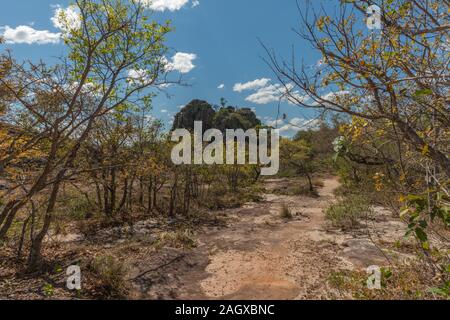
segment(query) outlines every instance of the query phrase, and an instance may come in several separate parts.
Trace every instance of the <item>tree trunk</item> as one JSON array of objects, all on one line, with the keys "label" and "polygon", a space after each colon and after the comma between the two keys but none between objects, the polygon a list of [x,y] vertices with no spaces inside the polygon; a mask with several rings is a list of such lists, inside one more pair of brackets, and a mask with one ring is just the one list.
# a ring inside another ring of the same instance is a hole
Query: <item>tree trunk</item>
[{"label": "tree trunk", "polygon": [[147,210],[147,214],[150,215],[151,215],[153,207],[152,198],[152,186],[153,186],[152,182],[152,178],[150,176],[148,184],[148,188],[147,193],[148,193]]},{"label": "tree trunk", "polygon": [[41,230],[33,239],[31,243],[29,256],[28,263],[28,267],[29,271],[35,271],[39,267],[41,260],[41,254],[42,244],[44,239],[47,234],[50,227],[57,198],[60,186],[61,180],[65,174],[65,170],[61,170],[56,177],[56,181],[53,186],[50,196],[45,215],[44,220],[43,226]]}]

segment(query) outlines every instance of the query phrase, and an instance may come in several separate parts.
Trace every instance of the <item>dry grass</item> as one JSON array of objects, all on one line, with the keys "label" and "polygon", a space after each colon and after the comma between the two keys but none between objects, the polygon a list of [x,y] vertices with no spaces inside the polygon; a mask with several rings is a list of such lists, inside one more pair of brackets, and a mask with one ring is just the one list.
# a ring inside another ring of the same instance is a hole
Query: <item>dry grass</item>
[{"label": "dry grass", "polygon": [[349,297],[360,300],[440,300],[449,298],[449,282],[444,279],[449,277],[443,273],[433,278],[429,276],[431,271],[425,264],[419,263],[406,266],[399,266],[395,268],[381,268],[381,289],[377,290],[368,289],[367,284],[368,274],[364,271],[351,271],[347,270],[332,272],[327,279],[329,284],[341,294],[340,298]]},{"label": "dry grass", "polygon": [[109,298],[120,298],[126,296],[128,290],[126,282],[126,277],[127,269],[123,263],[113,256],[106,255],[94,258],[89,264],[89,271],[94,274],[96,283],[96,290],[99,291],[102,296]]},{"label": "dry grass", "polygon": [[285,204],[283,204],[280,210],[280,217],[283,219],[289,220],[293,218],[293,216],[289,207]]}]

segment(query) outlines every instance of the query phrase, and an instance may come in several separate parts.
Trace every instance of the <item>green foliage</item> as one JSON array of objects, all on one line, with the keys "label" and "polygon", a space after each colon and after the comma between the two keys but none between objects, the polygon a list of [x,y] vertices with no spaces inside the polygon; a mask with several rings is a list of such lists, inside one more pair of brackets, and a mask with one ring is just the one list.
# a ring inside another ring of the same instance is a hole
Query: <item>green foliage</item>
[{"label": "green foliage", "polygon": [[205,101],[199,100],[193,100],[183,108],[175,117],[172,130],[182,128],[192,131],[194,128],[194,121],[202,121],[204,131],[211,129],[217,129],[223,132],[227,129],[241,129],[245,130],[257,127],[261,125],[261,121],[257,118],[255,113],[251,109],[245,108],[241,109],[229,106],[230,107],[222,107],[216,112],[211,104]]},{"label": "green foliage", "polygon": [[61,209],[61,214],[67,217],[71,220],[82,220],[89,216],[93,215],[93,214],[98,208],[94,208],[87,198],[83,195],[77,193],[73,193],[63,198],[60,203]]},{"label": "green foliage", "polygon": [[256,116],[254,112],[247,108],[239,109],[232,107],[227,107],[225,108],[221,108],[215,115],[213,121],[213,127],[218,129],[223,132],[227,129],[241,129],[245,130],[257,127],[261,124],[260,120],[256,118]]},{"label": "green foliage", "polygon": [[52,284],[48,284],[48,283],[44,285],[42,289],[43,292],[46,297],[52,297],[54,294],[54,288]]},{"label": "green foliage", "polygon": [[430,247],[427,232],[427,228],[431,221],[431,223],[438,219],[439,219],[447,229],[450,224],[449,207],[447,204],[448,198],[443,192],[431,192],[431,191],[426,194],[418,195],[408,195],[402,199],[406,204],[400,215],[407,218],[408,224],[408,228],[406,235],[414,234],[421,243],[424,249],[428,250]]},{"label": "green foliage", "polygon": [[351,297],[355,299],[364,300],[401,300],[448,299],[448,291],[449,285],[448,281],[443,283],[441,277],[435,277],[431,280],[427,273],[431,271],[421,261],[417,261],[409,265],[404,265],[393,268],[381,268],[381,290],[372,290],[367,288],[367,274],[365,270],[357,271],[342,270],[330,272],[327,279],[329,284],[334,288],[338,289],[341,298]]},{"label": "green foliage", "polygon": [[445,299],[448,299],[450,295],[450,281],[446,281],[442,286],[430,288],[428,291],[429,292],[436,295],[441,297]]}]

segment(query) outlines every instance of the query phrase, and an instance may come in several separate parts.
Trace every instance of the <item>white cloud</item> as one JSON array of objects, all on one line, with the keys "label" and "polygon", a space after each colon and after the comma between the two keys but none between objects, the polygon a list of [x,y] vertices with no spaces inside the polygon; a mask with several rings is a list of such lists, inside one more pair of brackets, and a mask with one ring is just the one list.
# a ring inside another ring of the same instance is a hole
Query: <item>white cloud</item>
[{"label": "white cloud", "polygon": [[247,90],[254,90],[265,86],[272,80],[267,78],[262,78],[260,79],[256,79],[256,80],[244,83],[238,83],[234,85],[233,90],[236,92],[241,92]]},{"label": "white cloud", "polygon": [[267,125],[276,128],[278,128],[282,136],[291,137],[300,131],[307,130],[315,130],[319,129],[321,121],[317,119],[310,120],[296,117],[289,120],[281,120],[281,119],[269,121],[266,122]]},{"label": "white cloud", "polygon": [[188,0],[139,0],[142,4],[150,9],[157,11],[164,11],[168,10],[171,11],[175,11],[179,10],[190,1]]},{"label": "white cloud", "polygon": [[343,90],[345,91],[342,91],[330,92],[320,97],[322,100],[326,100],[323,102],[318,99],[315,99],[319,101],[314,101],[314,102],[310,104],[314,106],[324,105],[325,106],[330,104],[326,102],[327,101],[336,102],[338,98],[351,94],[349,93],[351,92]]},{"label": "white cloud", "polygon": [[276,128],[282,126],[280,125],[284,125],[284,121],[280,119],[276,120],[270,120],[266,121],[266,125]]},{"label": "white cloud", "polygon": [[[148,71],[143,69],[132,69],[128,71],[128,79],[127,77],[128,82],[132,83],[133,84],[142,85],[151,83],[152,80]],[[159,86],[163,87],[165,86],[161,85]]]},{"label": "white cloud", "polygon": [[198,0],[193,0],[192,2],[192,6],[193,8],[199,6],[200,5],[200,1]]},{"label": "white cloud", "polygon": [[247,101],[258,104],[267,104],[273,102],[279,101],[283,93],[281,86],[282,85],[275,84],[277,85],[269,85],[258,89],[256,93],[252,94],[246,98],[246,102]]},{"label": "white cloud", "polygon": [[168,113],[168,110],[167,109],[163,109],[162,108],[161,113]]},{"label": "white cloud", "polygon": [[81,28],[81,16],[78,8],[74,5],[64,8],[59,5],[55,7],[54,14],[51,20],[55,28],[59,29],[65,33]]},{"label": "white cloud", "polygon": [[188,53],[178,52],[173,56],[171,61],[167,61],[167,63],[166,67],[167,71],[177,71],[181,73],[188,73],[196,67],[193,63],[193,62],[197,57],[197,55],[192,53]]},{"label": "white cloud", "polygon": [[220,89],[224,89],[225,88],[225,84],[221,84],[216,88]]},{"label": "white cloud", "polygon": [[47,44],[51,43],[54,44],[59,43],[61,35],[60,33],[53,33],[47,30],[36,30],[31,27],[23,25],[13,28],[6,26],[2,27],[2,35],[6,43],[13,44]]},{"label": "white cloud", "polygon": [[255,92],[247,97],[245,100],[257,104],[266,104],[281,101],[287,102],[291,104],[296,104],[299,102],[307,101],[308,97],[300,95],[299,91],[294,90],[295,86],[291,83],[285,86],[280,84],[270,84],[271,79],[263,78],[248,82],[243,84],[241,83],[236,84],[233,89],[237,92],[241,92],[245,90],[251,90]]},{"label": "white cloud", "polygon": [[350,94],[350,92],[348,91],[338,91],[336,92],[330,92],[325,95],[321,97],[324,100],[332,101],[334,100],[338,97]]}]

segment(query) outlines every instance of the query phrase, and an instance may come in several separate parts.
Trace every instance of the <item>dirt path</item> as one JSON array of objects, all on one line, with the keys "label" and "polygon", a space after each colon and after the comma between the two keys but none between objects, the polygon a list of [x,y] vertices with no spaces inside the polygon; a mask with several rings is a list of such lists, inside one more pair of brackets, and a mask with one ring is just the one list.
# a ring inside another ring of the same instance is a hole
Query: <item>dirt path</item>
[{"label": "dirt path", "polygon": [[[175,249],[165,250],[163,261],[170,262],[167,266],[139,277],[134,282],[132,298],[229,299],[321,299],[335,297],[339,294],[327,286],[327,278],[332,269],[351,269],[376,264],[386,264],[386,259],[380,250],[368,241],[364,236],[328,230],[323,211],[334,199],[333,191],[340,185],[336,178],[324,179],[324,185],[319,191],[319,197],[291,196],[281,195],[275,192],[293,181],[286,179],[265,180],[266,193],[262,202],[248,204],[241,208],[226,211],[227,227],[209,227],[204,229],[199,236],[199,246],[185,254]],[[135,269],[132,273],[133,278],[159,262],[152,261],[149,266],[144,260],[140,259],[135,263]],[[283,205],[287,205],[295,217],[290,220],[283,220],[280,216],[280,210]]]},{"label": "dirt path", "polygon": [[[314,198],[278,195],[271,193],[265,194],[263,203],[252,205],[245,212],[239,211],[235,214],[239,217],[246,213],[245,221],[231,232],[223,236],[230,245],[228,249],[220,249],[210,257],[211,262],[205,270],[211,275],[201,282],[201,286],[207,297],[231,299],[293,299],[326,297],[327,290],[324,279],[325,275],[323,271],[340,262],[332,258],[333,248],[332,242],[325,236],[325,224],[323,210],[334,198],[333,191],[340,185],[336,179],[325,179],[323,188],[319,191],[320,198]],[[283,204],[287,205],[294,215],[294,220],[283,222],[279,216],[279,212]],[[283,180],[268,180],[265,187],[269,190],[275,190],[283,184]]]}]

